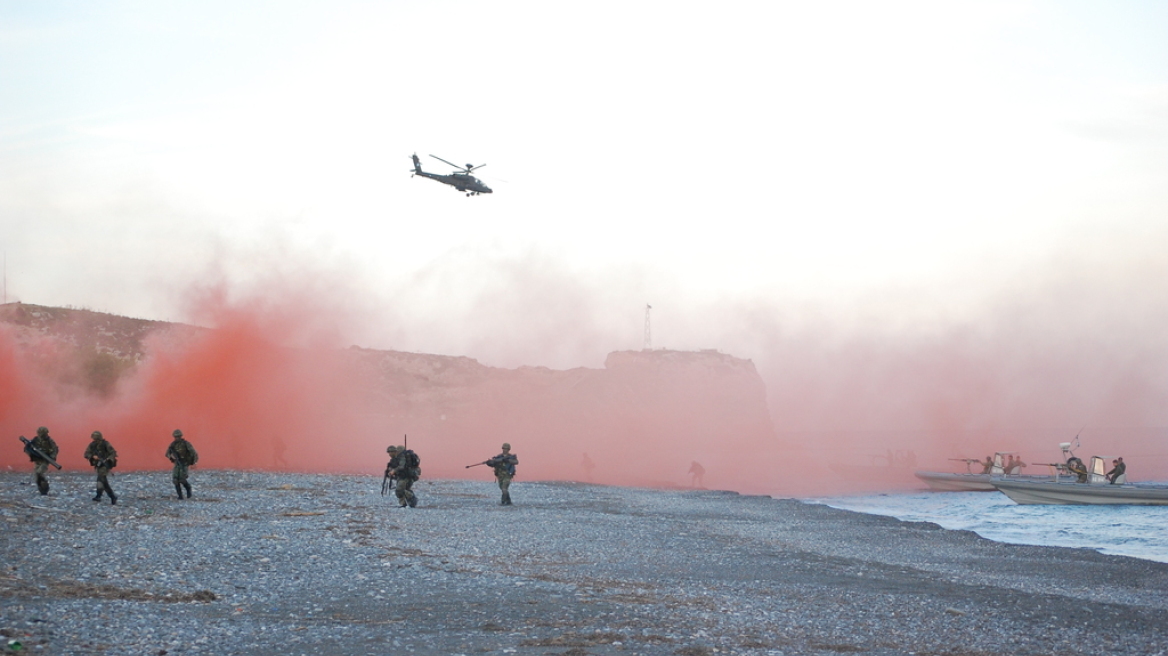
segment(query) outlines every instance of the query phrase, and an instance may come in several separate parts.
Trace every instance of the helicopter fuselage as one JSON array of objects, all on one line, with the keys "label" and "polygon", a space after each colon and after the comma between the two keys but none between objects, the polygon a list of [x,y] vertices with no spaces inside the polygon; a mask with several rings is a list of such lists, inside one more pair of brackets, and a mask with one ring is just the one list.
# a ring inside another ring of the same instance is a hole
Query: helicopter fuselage
[{"label": "helicopter fuselage", "polygon": [[[469,196],[485,193],[493,193],[491,189],[468,172],[478,167],[466,166],[466,172],[458,172],[446,175],[429,173],[422,170],[420,161],[416,153],[412,157],[414,166],[413,175],[429,178],[454,187],[459,191],[464,192]],[[448,163],[440,158],[435,159]]]},{"label": "helicopter fuselage", "polygon": [[455,187],[458,191],[489,194],[493,192],[490,188],[474,177],[466,174],[456,174],[445,175],[435,174],[418,170],[413,174],[432,179],[451,186]]}]

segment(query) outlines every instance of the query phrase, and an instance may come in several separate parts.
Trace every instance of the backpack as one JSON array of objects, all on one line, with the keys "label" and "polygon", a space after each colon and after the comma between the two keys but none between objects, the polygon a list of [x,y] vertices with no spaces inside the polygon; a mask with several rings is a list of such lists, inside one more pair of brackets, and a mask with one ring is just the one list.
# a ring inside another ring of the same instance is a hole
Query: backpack
[{"label": "backpack", "polygon": [[402,455],[403,460],[402,465],[409,469],[415,478],[420,478],[420,457],[415,452],[407,449]]},{"label": "backpack", "polygon": [[198,455],[192,444],[184,439],[180,439],[173,447],[173,452],[178,462],[188,467],[195,465],[198,461]]}]

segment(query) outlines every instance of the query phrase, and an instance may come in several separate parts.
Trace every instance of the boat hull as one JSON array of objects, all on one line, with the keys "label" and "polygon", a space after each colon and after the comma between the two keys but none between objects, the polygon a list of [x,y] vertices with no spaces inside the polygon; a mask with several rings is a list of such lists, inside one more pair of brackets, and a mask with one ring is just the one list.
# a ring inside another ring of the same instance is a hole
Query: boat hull
[{"label": "boat hull", "polygon": [[989,474],[964,474],[917,471],[914,476],[926,483],[931,489],[941,491],[992,491],[996,489]]},{"label": "boat hull", "polygon": [[[1002,477],[989,474],[952,473],[917,471],[915,476],[929,485],[931,489],[939,491],[996,491],[994,480]],[[1009,475],[1003,480],[1040,481],[1050,481],[1051,477],[1047,476],[1025,475]]]},{"label": "boat hull", "polygon": [[1168,505],[1168,485],[1144,485],[1136,484],[1114,485],[1095,485],[1067,481],[1025,482],[994,478],[993,483],[996,488],[1020,505]]}]

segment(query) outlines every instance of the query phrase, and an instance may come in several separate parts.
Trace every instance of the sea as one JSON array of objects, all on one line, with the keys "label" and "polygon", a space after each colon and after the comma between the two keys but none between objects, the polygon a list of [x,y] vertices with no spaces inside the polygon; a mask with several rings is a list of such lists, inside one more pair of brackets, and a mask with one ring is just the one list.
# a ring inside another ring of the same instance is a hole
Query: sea
[{"label": "sea", "polygon": [[1018,505],[999,492],[922,492],[886,493],[857,496],[813,498],[805,501],[858,512],[895,517],[902,520],[933,522],[946,529],[970,530],[987,539],[1005,543],[1094,549],[1102,553],[1127,556],[1168,563],[1168,506],[1068,505]]}]

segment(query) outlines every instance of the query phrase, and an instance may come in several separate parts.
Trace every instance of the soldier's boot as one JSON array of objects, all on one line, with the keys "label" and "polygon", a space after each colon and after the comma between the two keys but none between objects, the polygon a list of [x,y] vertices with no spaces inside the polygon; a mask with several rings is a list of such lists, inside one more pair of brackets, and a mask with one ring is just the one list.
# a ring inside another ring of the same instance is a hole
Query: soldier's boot
[{"label": "soldier's boot", "polygon": [[36,483],[38,491],[41,495],[47,495],[49,491],[49,484],[46,478],[42,476],[38,475],[36,478]]},{"label": "soldier's boot", "polygon": [[192,488],[189,482],[183,481],[182,484],[186,491],[186,495],[187,499],[191,498]]},{"label": "soldier's boot", "polygon": [[503,495],[503,504],[508,506],[512,505],[512,501],[510,497],[509,492],[504,492]]},{"label": "soldier's boot", "polygon": [[[104,490],[108,495],[110,499],[112,505],[116,505],[117,501],[117,497],[114,493],[110,485],[107,481],[103,483]],[[100,490],[99,495],[100,497]]]},{"label": "soldier's boot", "polygon": [[101,486],[96,489],[96,493],[92,500],[95,502],[99,502],[102,498],[104,490]]},{"label": "soldier's boot", "polygon": [[176,482],[174,485],[179,500],[183,500],[183,490],[181,484]]},{"label": "soldier's boot", "polygon": [[410,508],[415,508],[417,504],[417,498],[415,494],[411,491],[408,496],[408,504]]}]

